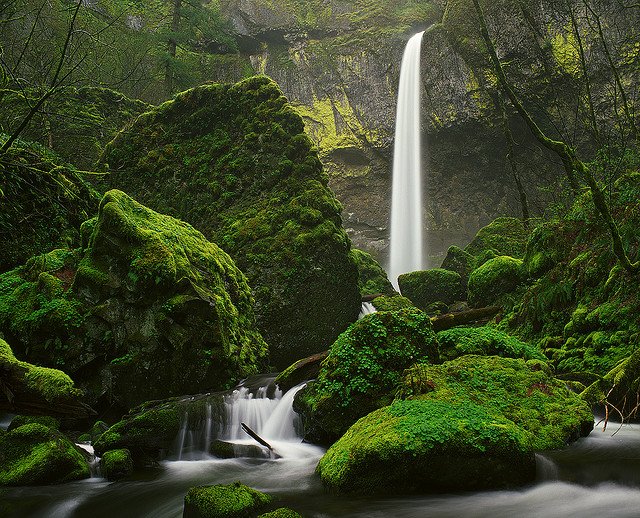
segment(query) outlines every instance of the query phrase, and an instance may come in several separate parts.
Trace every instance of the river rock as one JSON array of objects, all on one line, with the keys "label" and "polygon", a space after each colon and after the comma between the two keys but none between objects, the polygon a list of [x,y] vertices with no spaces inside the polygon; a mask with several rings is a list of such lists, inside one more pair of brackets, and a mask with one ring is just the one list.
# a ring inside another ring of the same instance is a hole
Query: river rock
[{"label": "river rock", "polygon": [[133,463],[130,451],[126,449],[108,450],[102,456],[100,463],[103,477],[109,480],[117,480],[128,476],[133,471]]},{"label": "river rock", "polygon": [[38,423],[29,423],[7,432],[0,430],[0,485],[37,485],[62,483],[90,477],[89,467],[84,457],[77,447],[59,432]]},{"label": "river rock", "polygon": [[61,366],[87,389],[92,402],[115,403],[126,409],[142,401],[186,393],[231,387],[239,379],[264,369],[268,348],[256,328],[253,310],[254,302],[246,279],[228,255],[188,224],[148,209],[120,191],[112,190],[103,196],[97,217],[82,224],[83,248],[76,250],[58,250],[33,258],[25,265],[0,276],[3,288],[0,294],[0,329],[25,359],[45,365]]},{"label": "river rock", "polygon": [[252,444],[241,444],[233,443],[221,440],[214,440],[211,444],[209,451],[211,454],[219,458],[239,458],[243,457],[252,458],[270,458],[269,452],[258,445]]},{"label": "river rock", "polygon": [[237,482],[229,485],[222,485],[200,486],[190,488],[184,500],[183,518],[243,518],[256,515],[272,501],[272,497]]},{"label": "river rock", "polygon": [[304,124],[273,81],[262,75],[234,84],[209,84],[181,93],[174,99],[142,115],[107,146],[102,160],[111,172],[105,179],[107,186],[122,188],[151,207],[189,222],[228,252],[247,277],[255,298],[258,327],[270,346],[271,363],[282,368],[299,358],[325,349],[357,317],[360,306],[357,269],[350,253],[350,242],[342,227],[339,204],[327,186],[327,179],[312,143],[304,133]]},{"label": "river rock", "polygon": [[426,314],[416,309],[373,313],[356,322],[336,340],[322,364],[317,379],[296,395],[293,406],[303,417],[305,428],[305,438],[311,441],[327,444],[337,439],[357,420],[373,410],[388,404],[393,400],[396,383],[402,378],[402,372],[416,362],[438,362],[438,343],[429,318]]}]

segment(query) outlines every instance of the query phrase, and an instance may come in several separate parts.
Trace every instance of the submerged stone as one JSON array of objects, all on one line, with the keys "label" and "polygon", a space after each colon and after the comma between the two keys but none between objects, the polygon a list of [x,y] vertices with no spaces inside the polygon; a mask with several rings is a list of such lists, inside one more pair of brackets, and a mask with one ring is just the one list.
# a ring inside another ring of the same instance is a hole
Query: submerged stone
[{"label": "submerged stone", "polygon": [[90,473],[87,462],[75,445],[59,432],[38,423],[26,424],[7,432],[0,431],[0,485],[37,485],[62,483],[89,477]]},{"label": "submerged stone", "polygon": [[104,182],[110,187],[121,188],[154,209],[188,221],[231,255],[238,266],[247,276],[255,297],[258,327],[270,346],[271,362],[282,369],[299,358],[325,349],[357,317],[360,307],[357,268],[350,253],[350,242],[342,226],[340,205],[327,186],[328,180],[311,142],[305,134],[302,120],[289,104],[276,84],[267,77],[257,76],[232,85],[208,84],[184,92],[139,117],[106,147],[103,159],[110,171]]},{"label": "submerged stone", "polygon": [[183,518],[243,518],[254,516],[262,510],[272,501],[272,497],[237,482],[229,485],[216,485],[192,487],[185,496]]},{"label": "submerged stone", "polygon": [[116,190],[106,193],[100,204],[98,217],[83,224],[83,249],[72,251],[59,250],[32,259],[24,266],[0,276],[0,329],[15,345],[17,352],[30,361],[61,366],[89,390],[93,402],[103,397],[126,408],[145,400],[232,386],[236,381],[263,368],[266,362],[267,347],[256,329],[251,292],[246,279],[228,255],[188,224],[148,209],[121,192]]}]

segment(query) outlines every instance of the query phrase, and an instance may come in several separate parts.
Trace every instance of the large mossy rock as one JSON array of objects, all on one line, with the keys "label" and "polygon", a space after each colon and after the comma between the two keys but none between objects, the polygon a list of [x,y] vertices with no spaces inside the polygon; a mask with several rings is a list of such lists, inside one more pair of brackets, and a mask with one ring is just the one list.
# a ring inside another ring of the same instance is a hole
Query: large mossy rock
[{"label": "large mossy rock", "polygon": [[564,383],[553,378],[540,362],[505,358],[468,355],[440,365],[418,364],[408,371],[398,395],[401,399],[360,419],[344,436],[331,447],[319,463],[318,470],[325,485],[340,492],[377,493],[435,492],[484,489],[518,485],[533,481],[535,474],[534,451],[561,447],[590,431],[593,425],[593,415],[587,403],[567,389]]},{"label": "large mossy rock", "polygon": [[416,306],[425,311],[434,303],[439,302],[449,305],[455,301],[465,298],[465,292],[461,277],[458,273],[441,268],[412,272],[403,274],[398,277],[398,281],[401,293],[413,302]]},{"label": "large mossy rock", "polygon": [[358,270],[359,278],[358,284],[360,292],[362,296],[380,294],[393,295],[395,291],[385,271],[375,259],[368,253],[358,249],[351,249],[351,257],[353,258]]},{"label": "large mossy rock", "polygon": [[479,257],[489,251],[493,251],[496,256],[509,256],[517,258],[522,258],[525,252],[529,231],[524,225],[521,219],[510,217],[499,217],[486,226],[480,229],[472,241],[464,249],[465,252],[474,256]]},{"label": "large mossy rock", "polygon": [[500,256],[490,259],[472,272],[469,278],[468,285],[468,300],[471,305],[477,307],[488,306],[497,303],[502,296],[512,292],[526,279],[522,265],[523,261],[509,256]]},{"label": "large mossy rock", "polygon": [[117,480],[127,476],[133,471],[133,462],[130,451],[126,449],[108,450],[102,456],[100,464],[103,477],[109,480]]},{"label": "large mossy rock", "polygon": [[26,265],[0,276],[0,330],[10,338],[16,354],[30,361],[61,367],[88,389],[93,402],[102,397],[105,404],[114,402],[127,409],[142,401],[175,395],[231,387],[239,379],[263,369],[266,363],[267,347],[256,329],[251,292],[246,279],[228,255],[188,224],[148,209],[121,192],[114,190],[106,194],[100,204],[98,217],[83,224],[83,250],[59,250],[31,259]]},{"label": "large mossy rock", "polygon": [[37,485],[61,483],[86,478],[90,475],[88,464],[83,456],[74,444],[59,432],[38,423],[32,423],[23,425],[8,432],[0,431],[0,485]]},{"label": "large mossy rock", "polygon": [[233,484],[227,485],[199,486],[190,488],[184,500],[183,518],[248,518],[255,516],[273,500],[270,496],[237,482]]},{"label": "large mossy rock", "polygon": [[[8,343],[0,338],[0,411],[19,412],[34,414],[42,414],[43,422],[55,420],[51,416],[83,418],[89,416],[93,412],[83,401],[84,394],[65,373],[59,370],[33,365],[16,359]],[[16,416],[16,423],[15,427],[29,419],[28,417]]]},{"label": "large mossy rock", "polygon": [[210,84],[181,93],[174,99],[142,115],[107,146],[103,158],[110,172],[105,181],[109,186],[121,188],[151,207],[189,222],[229,253],[247,277],[255,295],[258,326],[270,346],[272,363],[282,368],[301,357],[326,349],[345,328],[356,319],[360,306],[357,269],[350,253],[350,242],[342,227],[339,204],[327,186],[327,178],[309,138],[305,135],[302,119],[292,109],[276,84],[265,76],[257,76],[233,85]]},{"label": "large mossy rock", "polygon": [[448,361],[464,355],[494,355],[528,360],[535,359],[544,361],[548,359],[535,347],[494,327],[489,326],[473,327],[460,326],[438,332],[437,337],[440,348],[440,356],[443,361]]},{"label": "large mossy rock", "polygon": [[[32,256],[64,246],[77,246],[80,242],[79,228],[82,222],[95,214],[100,197],[71,166],[63,164],[62,160],[50,151],[38,145],[19,142],[0,157],[0,244],[0,273],[23,263]],[[0,143],[5,141],[0,134]]]},{"label": "large mossy rock", "polygon": [[417,362],[438,362],[438,345],[428,315],[416,309],[390,312],[378,312],[367,316],[355,323],[336,340],[322,364],[317,379],[297,394],[294,406],[303,416],[306,438],[312,441],[327,444],[337,439],[358,419],[375,409],[389,404],[393,399],[396,385],[400,380],[405,369]]}]

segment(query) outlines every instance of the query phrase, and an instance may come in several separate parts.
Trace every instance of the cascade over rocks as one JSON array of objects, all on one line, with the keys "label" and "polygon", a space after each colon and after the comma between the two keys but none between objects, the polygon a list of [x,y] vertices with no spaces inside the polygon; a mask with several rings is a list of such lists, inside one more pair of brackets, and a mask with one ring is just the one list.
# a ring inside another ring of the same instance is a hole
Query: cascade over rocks
[{"label": "cascade over rocks", "polygon": [[16,354],[30,361],[61,367],[86,389],[92,403],[121,405],[125,409],[146,400],[209,389],[222,389],[234,385],[236,380],[265,368],[267,347],[255,327],[252,298],[246,279],[228,255],[188,224],[157,213],[141,205],[120,191],[112,190],[103,197],[97,217],[82,225],[83,249],[58,250],[33,258],[25,265],[0,276],[0,330],[12,341]]},{"label": "cascade over rocks", "polygon": [[[349,253],[350,243],[342,227],[339,204],[327,186],[327,179],[309,138],[303,132],[303,121],[293,110],[275,83],[266,77],[257,76],[233,85],[210,84],[181,93],[174,99],[142,115],[108,144],[102,159],[111,171],[105,181],[109,186],[122,188],[153,208],[190,222],[231,255],[240,269],[246,274],[255,297],[258,326],[269,345],[272,363],[282,368],[298,358],[324,349],[356,318],[360,308],[357,269]],[[309,307],[322,308],[312,314]]]}]

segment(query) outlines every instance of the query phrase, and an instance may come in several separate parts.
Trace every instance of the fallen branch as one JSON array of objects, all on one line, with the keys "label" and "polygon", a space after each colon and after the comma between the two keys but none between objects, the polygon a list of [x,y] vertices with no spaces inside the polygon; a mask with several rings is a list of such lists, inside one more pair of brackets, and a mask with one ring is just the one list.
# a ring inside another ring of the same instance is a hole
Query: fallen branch
[{"label": "fallen branch", "polygon": [[245,423],[241,423],[241,426],[244,431],[251,437],[259,443],[269,449],[269,451],[273,452],[275,453],[271,445],[263,439],[247,425]]}]

